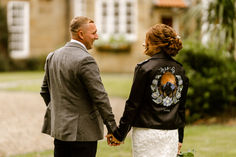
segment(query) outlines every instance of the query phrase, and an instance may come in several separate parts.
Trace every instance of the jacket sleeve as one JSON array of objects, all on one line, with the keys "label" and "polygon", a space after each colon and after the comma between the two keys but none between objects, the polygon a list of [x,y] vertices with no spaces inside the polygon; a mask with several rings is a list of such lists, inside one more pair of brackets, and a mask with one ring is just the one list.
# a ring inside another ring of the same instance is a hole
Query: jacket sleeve
[{"label": "jacket sleeve", "polygon": [[178,128],[178,133],[179,143],[183,143],[184,132],[184,128]]},{"label": "jacket sleeve", "polygon": [[50,94],[47,81],[47,76],[45,71],[43,82],[41,88],[40,94],[43,98],[46,105],[47,107],[51,99],[50,98]]},{"label": "jacket sleeve", "polygon": [[40,94],[43,98],[46,105],[47,107],[50,101],[51,101],[50,96],[49,88],[48,75],[49,71],[48,73],[48,62],[51,58],[53,55],[53,53],[50,53],[47,58],[46,60],[45,67],[44,66],[45,72],[43,82],[41,86],[41,89]]},{"label": "jacket sleeve", "polygon": [[[187,97],[188,86],[189,84],[189,80],[185,75],[185,71],[184,73],[184,77],[183,75],[184,80],[184,84],[181,98],[180,102],[179,113],[181,117],[181,118],[184,122],[186,121],[185,118],[185,105]],[[184,128],[180,128],[178,129],[179,141],[181,143],[183,143],[184,133]]]},{"label": "jacket sleeve", "polygon": [[123,115],[120,120],[119,126],[115,132],[114,135],[119,141],[123,141],[127,135],[131,128],[131,126],[138,112],[139,108],[143,101],[144,94],[146,85],[146,79],[144,70],[142,70],[141,65],[137,65],[135,69],[135,73],[133,82],[130,94],[128,99],[126,102],[125,109]]},{"label": "jacket sleeve", "polygon": [[112,110],[108,97],[108,96],[105,90],[100,76],[100,72],[98,67],[95,61],[92,57],[89,56],[84,59],[79,66],[79,76],[81,79],[86,88],[93,103],[97,108],[103,120],[103,121],[107,128],[108,132],[109,133],[113,133],[114,131],[117,127],[114,117],[114,113],[113,115]]}]

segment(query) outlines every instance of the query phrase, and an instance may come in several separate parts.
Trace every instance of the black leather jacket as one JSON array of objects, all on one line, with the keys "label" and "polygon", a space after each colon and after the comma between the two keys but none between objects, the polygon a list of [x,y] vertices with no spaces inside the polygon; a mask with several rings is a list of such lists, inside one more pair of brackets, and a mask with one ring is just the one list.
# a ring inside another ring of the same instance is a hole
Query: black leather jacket
[{"label": "black leather jacket", "polygon": [[183,134],[185,123],[185,104],[188,86],[188,79],[185,75],[185,72],[181,64],[176,61],[164,52],[161,52],[156,54],[149,59],[141,63],[136,66],[135,71],[133,83],[129,97],[126,103],[125,109],[118,128],[114,133],[114,135],[118,140],[123,141],[132,126],[136,127],[157,129],[170,130],[174,129],[178,129],[179,133],[179,142],[183,143]]}]

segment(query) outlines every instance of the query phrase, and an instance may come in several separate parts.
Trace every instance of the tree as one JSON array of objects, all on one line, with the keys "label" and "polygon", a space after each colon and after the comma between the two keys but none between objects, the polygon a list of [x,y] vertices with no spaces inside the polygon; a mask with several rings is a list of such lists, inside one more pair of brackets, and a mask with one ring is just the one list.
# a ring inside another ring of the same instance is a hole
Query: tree
[{"label": "tree", "polygon": [[8,57],[8,33],[7,22],[6,13],[6,9],[4,9],[0,4],[0,22],[1,20],[0,25],[0,55],[2,55],[6,57]]},{"label": "tree", "polygon": [[208,28],[209,33],[210,31],[211,38],[217,45],[219,47],[225,47],[226,50],[232,55],[234,55],[234,59],[236,60],[236,1],[234,0],[211,0],[208,7],[207,12],[208,10],[207,22],[209,23]]}]

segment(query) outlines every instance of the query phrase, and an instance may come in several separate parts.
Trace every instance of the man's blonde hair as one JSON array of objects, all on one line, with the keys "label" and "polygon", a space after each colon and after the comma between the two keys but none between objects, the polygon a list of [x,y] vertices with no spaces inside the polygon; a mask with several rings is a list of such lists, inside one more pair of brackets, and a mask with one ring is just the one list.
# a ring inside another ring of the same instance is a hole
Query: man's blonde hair
[{"label": "man's blonde hair", "polygon": [[91,19],[87,17],[82,16],[78,16],[76,17],[75,17],[71,20],[70,25],[70,30],[71,36],[76,35],[74,34],[78,34],[77,33],[81,27],[82,26],[86,24],[93,23],[95,22]]}]

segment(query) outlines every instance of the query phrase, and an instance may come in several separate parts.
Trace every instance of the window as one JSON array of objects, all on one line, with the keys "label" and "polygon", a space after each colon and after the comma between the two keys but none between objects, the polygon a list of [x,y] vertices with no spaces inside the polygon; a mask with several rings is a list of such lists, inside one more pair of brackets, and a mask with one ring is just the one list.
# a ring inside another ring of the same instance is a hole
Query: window
[{"label": "window", "polygon": [[171,27],[173,27],[173,21],[172,17],[162,17],[162,23],[167,25]]},{"label": "window", "polygon": [[16,58],[27,57],[29,54],[29,4],[28,2],[16,1],[11,1],[9,2],[8,3],[8,14],[7,21],[8,19],[9,38],[9,43],[10,53],[11,57]]},{"label": "window", "polygon": [[122,36],[126,38],[127,40],[131,41],[135,40],[136,36],[136,11],[137,7],[136,6],[137,4],[136,0],[96,0],[95,6],[95,17],[99,35],[104,39],[108,39],[111,37]]},{"label": "window", "polygon": [[73,4],[74,8],[74,16],[86,16],[86,0],[74,0],[74,6]]}]

